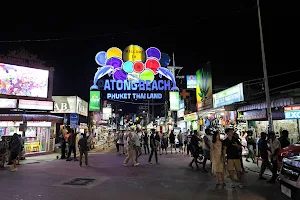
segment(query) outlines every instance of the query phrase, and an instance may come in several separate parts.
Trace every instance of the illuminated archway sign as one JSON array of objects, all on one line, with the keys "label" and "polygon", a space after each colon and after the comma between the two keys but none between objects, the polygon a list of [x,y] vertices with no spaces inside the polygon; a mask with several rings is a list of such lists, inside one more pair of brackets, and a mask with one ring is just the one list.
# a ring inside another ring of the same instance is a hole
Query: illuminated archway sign
[{"label": "illuminated archway sign", "polygon": [[[141,47],[137,45],[130,45],[125,48],[123,52],[117,47],[113,47],[107,50],[107,52],[103,51],[98,52],[95,57],[96,63],[100,66],[95,74],[93,84],[89,90],[99,90],[100,88],[106,91],[118,91],[116,92],[107,93],[107,99],[161,99],[162,97],[161,91],[179,91],[178,86],[177,88],[175,78],[172,72],[160,63],[169,64],[170,60],[168,56],[163,56],[159,49],[155,47],[149,47],[146,51]],[[113,79],[101,79],[107,75]],[[160,80],[155,80],[155,75],[159,76]]]}]

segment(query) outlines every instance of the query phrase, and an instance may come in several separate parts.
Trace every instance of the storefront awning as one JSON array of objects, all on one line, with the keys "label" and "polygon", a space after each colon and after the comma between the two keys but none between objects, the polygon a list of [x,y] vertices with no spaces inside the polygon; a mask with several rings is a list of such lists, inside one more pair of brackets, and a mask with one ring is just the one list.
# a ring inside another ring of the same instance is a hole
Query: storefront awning
[{"label": "storefront awning", "polygon": [[[294,103],[294,99],[292,98],[282,98],[275,100],[271,101],[271,108],[281,107],[291,105],[295,104]],[[242,106],[237,109],[237,111],[242,111],[257,110],[266,109],[267,107],[266,102],[262,102],[264,103],[259,103],[248,105]]]},{"label": "storefront awning", "polygon": [[46,121],[59,123],[63,123],[63,117],[56,116],[52,115],[48,115],[34,114],[0,114],[0,121]]}]

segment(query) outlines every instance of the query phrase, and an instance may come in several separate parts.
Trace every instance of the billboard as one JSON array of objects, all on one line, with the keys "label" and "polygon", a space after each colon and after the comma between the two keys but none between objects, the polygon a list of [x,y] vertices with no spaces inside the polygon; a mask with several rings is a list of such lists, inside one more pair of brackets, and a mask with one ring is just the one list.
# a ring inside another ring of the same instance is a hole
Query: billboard
[{"label": "billboard", "polygon": [[[150,47],[145,50],[141,47],[137,45],[130,45],[123,50],[116,47],[112,47],[106,51],[101,51],[97,53],[95,58],[96,62],[100,66],[95,74],[93,84],[90,88],[90,90],[102,90],[102,99],[116,99],[120,100],[145,99],[163,99],[162,91],[179,91],[179,89],[176,85],[176,79],[172,72],[166,68],[170,61],[169,57],[164,55],[157,47]],[[112,79],[102,78],[110,76]]]},{"label": "billboard", "polygon": [[213,95],[213,102],[214,108],[215,108],[231,104],[242,101],[244,101],[243,87],[243,83],[241,83],[239,84],[222,91],[217,93]]},{"label": "billboard", "polygon": [[212,99],[213,94],[212,93],[212,77],[211,73],[210,66],[207,66],[207,67],[197,71],[196,74],[197,83],[196,88],[197,109],[198,111],[206,109],[212,108],[213,104]]},{"label": "billboard", "polygon": [[90,98],[89,107],[89,111],[100,111],[100,91],[90,91]]},{"label": "billboard", "polygon": [[179,104],[180,101],[179,92],[175,92],[171,91],[170,93],[169,91],[170,105],[170,111],[178,111],[180,106],[180,102]]},{"label": "billboard", "polygon": [[196,75],[188,75],[186,76],[187,84],[187,88],[196,88],[197,84],[197,80]]},{"label": "billboard", "polygon": [[53,96],[52,98],[54,102],[54,109],[52,113],[76,113],[84,116],[88,116],[88,103],[80,98],[76,96]]},{"label": "billboard", "polygon": [[8,64],[0,63],[0,94],[17,96],[38,97],[43,98],[47,98],[48,94],[48,85],[49,71],[47,70],[32,68],[14,65]]},{"label": "billboard", "polygon": [[284,111],[285,119],[300,119],[300,106],[286,106],[285,108],[284,106]]}]

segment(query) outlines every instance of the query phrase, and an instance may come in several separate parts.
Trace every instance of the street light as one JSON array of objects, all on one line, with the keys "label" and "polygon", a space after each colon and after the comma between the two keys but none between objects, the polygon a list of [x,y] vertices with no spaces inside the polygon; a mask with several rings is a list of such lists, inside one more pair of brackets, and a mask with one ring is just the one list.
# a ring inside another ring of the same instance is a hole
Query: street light
[{"label": "street light", "polygon": [[271,105],[269,89],[268,78],[267,71],[265,54],[264,45],[263,35],[261,17],[260,6],[260,2],[261,1],[257,0],[258,18],[259,22],[260,40],[261,45],[262,61],[263,65],[264,81],[265,90],[267,109],[267,113],[269,125],[269,131],[273,131],[273,121],[272,116]]}]

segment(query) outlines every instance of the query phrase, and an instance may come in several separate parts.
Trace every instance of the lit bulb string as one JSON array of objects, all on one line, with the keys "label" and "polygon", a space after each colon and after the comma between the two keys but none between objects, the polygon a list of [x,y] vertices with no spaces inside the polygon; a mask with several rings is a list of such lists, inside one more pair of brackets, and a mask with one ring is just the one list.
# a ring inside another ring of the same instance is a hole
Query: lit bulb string
[{"label": "lit bulb string", "polygon": [[[144,32],[149,31],[158,30],[164,28],[173,27],[179,25],[177,24],[168,24],[164,25],[150,28],[136,29],[136,30],[120,32],[103,34],[99,34],[86,36],[72,37],[50,38],[42,39],[34,39],[14,40],[0,40],[0,43],[18,43],[37,42],[48,42],[55,41],[74,40],[81,40],[94,38],[111,36],[124,35],[134,33]],[[210,19],[209,17],[203,17],[205,18],[193,20],[191,23],[198,23],[202,21]],[[250,8],[250,9],[239,10],[233,13],[239,13],[253,11],[254,8]],[[233,12],[231,13],[224,13],[222,16],[222,17],[231,15]]]}]

